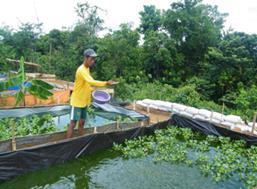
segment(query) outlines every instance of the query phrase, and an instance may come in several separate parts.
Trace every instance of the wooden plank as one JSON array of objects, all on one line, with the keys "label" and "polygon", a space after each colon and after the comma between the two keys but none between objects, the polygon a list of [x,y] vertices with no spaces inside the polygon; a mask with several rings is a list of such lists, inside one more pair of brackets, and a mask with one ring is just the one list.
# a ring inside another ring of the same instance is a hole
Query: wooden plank
[{"label": "wooden plank", "polygon": [[[25,65],[37,67],[41,67],[42,66],[36,63],[28,62],[24,62]],[[21,61],[17,60],[6,58],[6,60],[10,63],[12,63],[19,64],[19,62]]]}]

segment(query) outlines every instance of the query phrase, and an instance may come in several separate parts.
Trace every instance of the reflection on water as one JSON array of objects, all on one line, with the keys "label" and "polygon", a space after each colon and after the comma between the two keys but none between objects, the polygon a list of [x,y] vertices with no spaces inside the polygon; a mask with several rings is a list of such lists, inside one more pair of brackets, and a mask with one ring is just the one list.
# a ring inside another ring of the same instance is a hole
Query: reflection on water
[{"label": "reflection on water", "polygon": [[9,189],[17,188],[50,189],[62,189],[69,188],[74,189],[94,188],[119,189],[136,189],[140,188],[151,189],[161,188],[174,189],[207,189],[235,189],[244,187],[235,178],[222,183],[214,183],[211,178],[202,176],[197,168],[190,168],[183,164],[172,165],[166,162],[161,162],[155,163],[150,156],[143,158],[125,160],[118,154],[110,150],[103,151],[57,166],[24,175],[10,181],[2,184],[0,188]]}]

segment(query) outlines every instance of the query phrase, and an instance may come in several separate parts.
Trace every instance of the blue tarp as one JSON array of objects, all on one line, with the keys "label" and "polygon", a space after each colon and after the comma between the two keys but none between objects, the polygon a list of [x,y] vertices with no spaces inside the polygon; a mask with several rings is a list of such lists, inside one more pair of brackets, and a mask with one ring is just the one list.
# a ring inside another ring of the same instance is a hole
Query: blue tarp
[{"label": "blue tarp", "polygon": [[[18,85],[14,86],[12,86],[7,89],[8,90],[19,90],[21,87]],[[24,87],[28,87],[31,86],[31,82],[24,82],[23,85]]]}]

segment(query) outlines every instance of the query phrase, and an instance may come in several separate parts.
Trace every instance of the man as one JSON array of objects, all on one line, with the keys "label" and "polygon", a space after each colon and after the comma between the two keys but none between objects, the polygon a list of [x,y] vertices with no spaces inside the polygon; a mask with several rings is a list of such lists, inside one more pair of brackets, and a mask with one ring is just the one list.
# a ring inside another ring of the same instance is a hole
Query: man
[{"label": "man", "polygon": [[90,74],[90,68],[95,62],[95,58],[97,55],[93,49],[88,49],[84,51],[84,60],[82,65],[77,69],[76,73],[74,86],[70,104],[71,104],[71,113],[70,124],[67,131],[67,138],[68,138],[72,137],[74,128],[75,128],[77,122],[78,120],[78,129],[79,135],[82,135],[85,121],[87,113],[87,108],[91,103],[91,98],[92,86],[102,87],[107,85],[111,85],[115,82],[110,80],[108,81],[100,81],[94,80]]}]

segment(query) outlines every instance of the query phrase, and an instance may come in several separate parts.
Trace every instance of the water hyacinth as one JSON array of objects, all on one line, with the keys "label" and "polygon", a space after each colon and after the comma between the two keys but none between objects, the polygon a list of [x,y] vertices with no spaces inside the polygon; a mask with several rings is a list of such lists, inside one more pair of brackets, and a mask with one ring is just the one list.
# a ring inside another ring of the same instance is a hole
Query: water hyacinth
[{"label": "water hyacinth", "polygon": [[126,140],[124,144],[114,144],[114,150],[121,152],[124,158],[134,158],[152,155],[154,156],[154,161],[166,161],[172,163],[184,163],[190,166],[194,166],[198,167],[203,175],[212,177],[214,181],[219,182],[227,180],[234,176],[236,176],[248,188],[253,188],[257,186],[257,147],[255,146],[248,147],[245,141],[239,140],[233,140],[227,137],[218,136],[220,137],[210,135],[208,136],[203,135],[188,128],[180,128],[173,126],[171,126],[164,130],[157,130],[153,136],[145,136],[132,140]]}]

